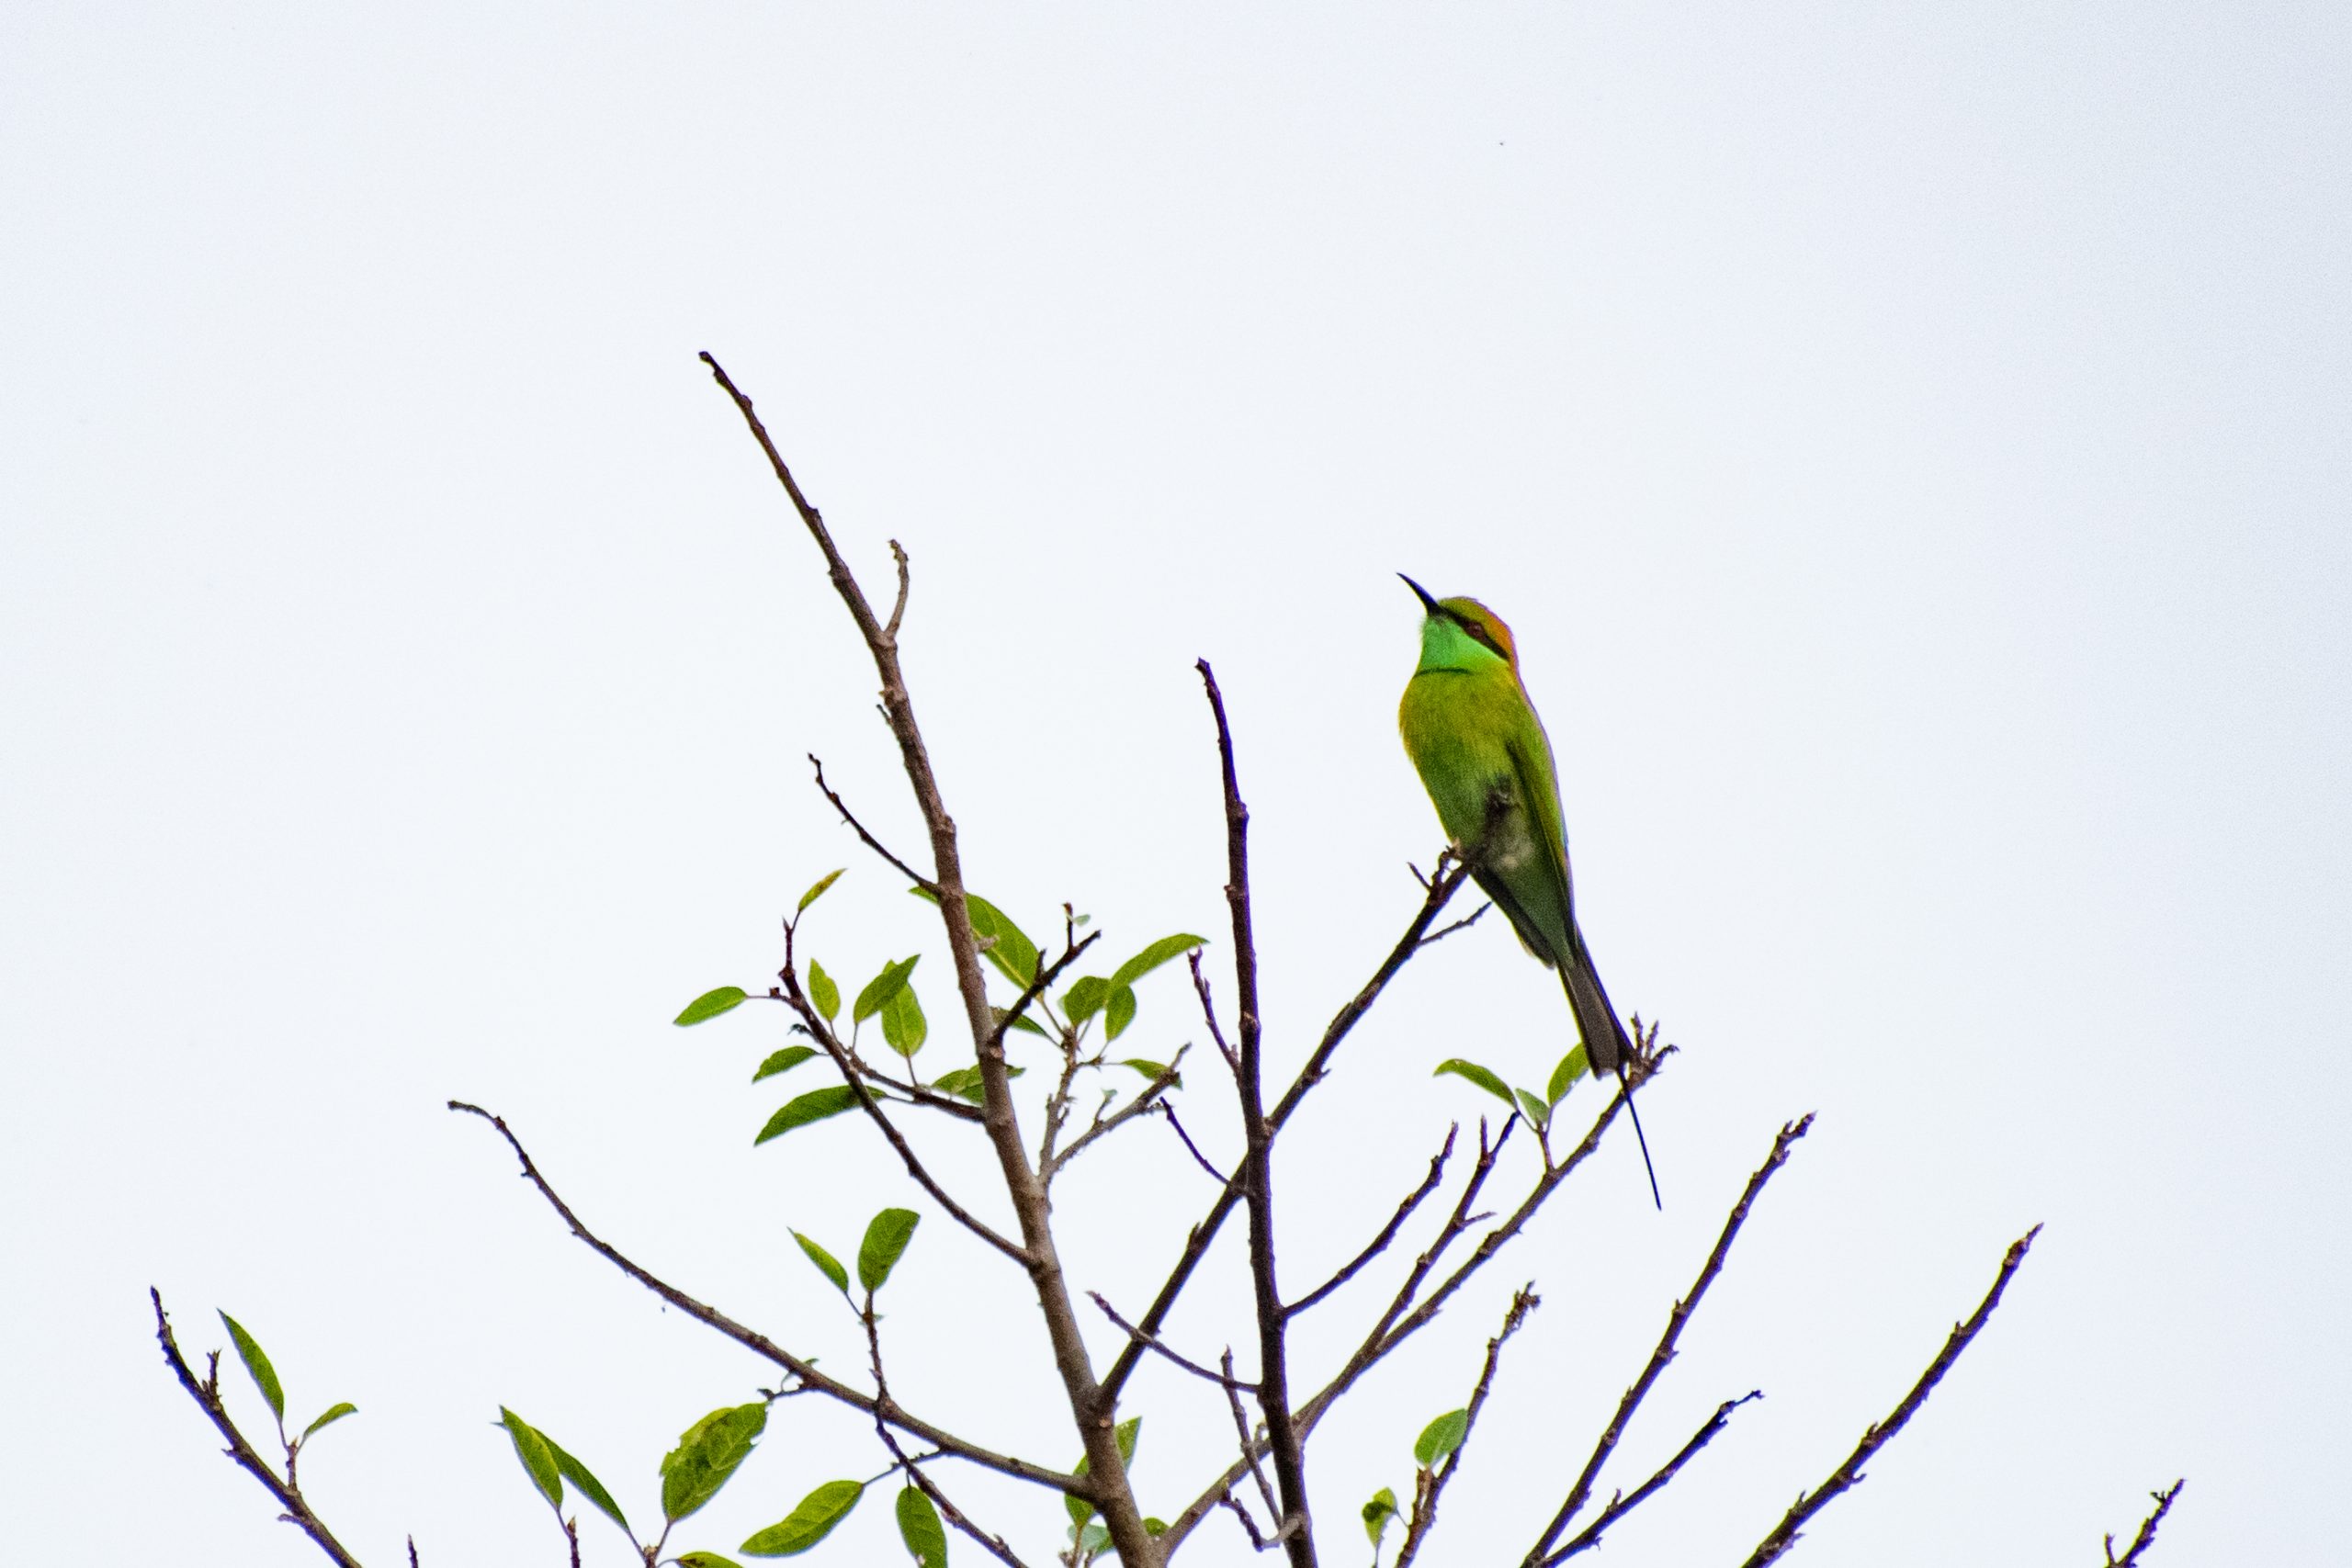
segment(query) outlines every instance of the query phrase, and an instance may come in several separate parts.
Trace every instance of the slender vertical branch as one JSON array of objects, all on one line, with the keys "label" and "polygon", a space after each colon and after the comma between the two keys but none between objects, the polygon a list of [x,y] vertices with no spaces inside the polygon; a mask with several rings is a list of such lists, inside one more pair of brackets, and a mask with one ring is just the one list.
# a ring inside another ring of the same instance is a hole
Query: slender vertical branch
[{"label": "slender vertical branch", "polygon": [[[1424,898],[1406,930],[1374,975],[1331,1020],[1312,1055],[1267,1120],[1272,1133],[1277,1135],[1326,1070],[1339,1047],[1422,944],[1429,929],[1468,876],[1467,867],[1442,853],[1434,875],[1424,884]],[[1242,1194],[1238,1181],[1229,1181],[1202,1221],[1191,1229],[1184,1247],[1140,1323],[1145,1331],[1157,1333]],[[1102,1380],[1106,1393],[1115,1395],[1139,1362],[1143,1348],[1132,1343],[1115,1360]]]},{"label": "slender vertical branch", "polygon": [[1885,1421],[1869,1427],[1854,1450],[1817,1490],[1801,1495],[1784,1517],[1752,1552],[1743,1568],[1766,1568],[1798,1540],[1803,1527],[1827,1503],[1865,1478],[1860,1467],[1910,1420],[1996,1309],[2008,1283],[2041,1228],[2039,1224],[2009,1247],[1991,1288],[1973,1314],[1963,1324],[1956,1325],[1939,1354]]},{"label": "slender vertical branch", "polygon": [[151,1288],[158,1343],[182,1386],[228,1442],[227,1455],[261,1483],[282,1507],[281,1518],[301,1529],[329,1558],[343,1568],[361,1567],[312,1511],[290,1479],[281,1480],[239,1431],[229,1416],[219,1393],[217,1355],[207,1377],[199,1381],[179,1349],[157,1289]]},{"label": "slender vertical branch", "polygon": [[1453,1450],[1429,1479],[1426,1486],[1417,1486],[1413,1514],[1394,1568],[1409,1568],[1435,1525],[1442,1493],[1460,1465],[1496,1377],[1502,1348],[1540,1303],[1532,1282],[1515,1293],[1499,1331],[1487,1343],[1481,1371],[1465,1411],[1463,1436]]},{"label": "slender vertical branch", "polygon": [[1248,810],[1238,792],[1232,740],[1220,691],[1206,660],[1195,661],[1216,726],[1227,834],[1228,877],[1226,891],[1231,913],[1237,982],[1237,1081],[1245,1137],[1243,1185],[1250,1223],[1249,1252],[1259,1335],[1259,1395],[1284,1515],[1276,1529],[1290,1528],[1283,1545],[1292,1568],[1317,1568],[1301,1444],[1289,1404],[1285,1314],[1278,1292],[1270,1129],[1262,1100],[1261,1033],[1248,863]]},{"label": "slender vertical branch", "polygon": [[1758,1197],[1787,1159],[1792,1147],[1809,1132],[1814,1118],[1809,1114],[1781,1128],[1768,1158],[1750,1178],[1689,1292],[1672,1305],[1666,1328],[1643,1371],[1626,1393],[1557,1512],[1523,1561],[1527,1568],[1537,1568],[1589,1495],[1599,1474],[1644,1398],[1674,1355],[1679,1336],[1724,1265],[1731,1247]]},{"label": "slender vertical branch", "polygon": [[899,570],[899,601],[886,625],[876,615],[815,506],[807,498],[747,398],[712,355],[700,355],[736,406],[826,563],[830,580],[866,645],[881,682],[882,707],[931,840],[936,897],[978,1058],[986,1128],[1021,1228],[1023,1247],[1060,1381],[1090,1463],[1091,1491],[1126,1568],[1157,1568],[1161,1555],[1145,1526],[1115,1441],[1115,1393],[1096,1382],[1054,1240],[1046,1189],[1023,1144],[1004,1059],[1002,1034],[991,1013],[962,875],[956,828],[947,809],[912,707],[899,660],[899,634],[910,579],[903,551],[893,548]]}]

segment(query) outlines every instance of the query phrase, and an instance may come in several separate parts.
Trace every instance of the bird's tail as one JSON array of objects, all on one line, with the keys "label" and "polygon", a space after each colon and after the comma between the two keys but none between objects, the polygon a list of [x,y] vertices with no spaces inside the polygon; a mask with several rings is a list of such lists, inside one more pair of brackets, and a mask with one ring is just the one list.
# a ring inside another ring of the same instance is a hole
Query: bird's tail
[{"label": "bird's tail", "polygon": [[1632,1086],[1627,1069],[1634,1050],[1584,948],[1579,933],[1570,960],[1559,967],[1568,1000],[1587,1050],[1590,1069],[1595,1076],[1611,1072],[1617,1077],[1629,1117],[1632,1121],[1656,1206],[1662,1210],[1662,1201],[1640,1119],[1634,1106]]}]

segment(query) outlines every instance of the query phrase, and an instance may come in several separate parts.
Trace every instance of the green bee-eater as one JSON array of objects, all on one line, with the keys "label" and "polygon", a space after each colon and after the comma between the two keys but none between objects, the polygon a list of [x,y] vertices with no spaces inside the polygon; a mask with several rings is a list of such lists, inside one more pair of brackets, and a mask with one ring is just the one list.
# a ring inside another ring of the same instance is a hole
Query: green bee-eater
[{"label": "green bee-eater", "polygon": [[[1402,739],[1450,838],[1468,862],[1476,883],[1509,919],[1528,952],[1559,973],[1594,1075],[1614,1073],[1632,1108],[1625,1066],[1634,1050],[1601,985],[1575,918],[1567,847],[1552,753],[1544,729],[1521,681],[1511,630],[1491,611],[1472,598],[1435,599],[1409,578],[1404,579],[1425,608],[1419,660],[1399,705]],[[1650,1160],[1636,1115],[1634,1122],[1646,1168]]]}]

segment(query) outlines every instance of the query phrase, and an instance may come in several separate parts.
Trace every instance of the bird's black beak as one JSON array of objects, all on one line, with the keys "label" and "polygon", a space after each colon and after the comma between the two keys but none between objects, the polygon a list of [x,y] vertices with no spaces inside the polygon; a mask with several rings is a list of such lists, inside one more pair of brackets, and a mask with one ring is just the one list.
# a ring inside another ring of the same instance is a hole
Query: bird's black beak
[{"label": "bird's black beak", "polygon": [[1416,581],[1399,572],[1400,580],[1404,581],[1419,599],[1428,615],[1434,617],[1442,613],[1436,600]]}]

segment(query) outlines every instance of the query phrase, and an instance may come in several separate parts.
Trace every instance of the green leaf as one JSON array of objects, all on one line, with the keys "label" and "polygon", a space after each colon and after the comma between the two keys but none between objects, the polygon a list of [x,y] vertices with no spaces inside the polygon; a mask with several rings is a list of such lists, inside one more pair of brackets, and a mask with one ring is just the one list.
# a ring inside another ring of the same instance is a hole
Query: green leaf
[{"label": "green leaf", "polygon": [[794,1230],[792,1235],[805,1254],[834,1285],[836,1289],[847,1294],[848,1276],[845,1269],[828,1250],[803,1234]]},{"label": "green leaf", "polygon": [[820,879],[806,891],[799,899],[796,914],[804,913],[844,872],[845,868],[840,868],[830,873]]},{"label": "green leaf", "polygon": [[1206,944],[1206,939],[1190,934],[1180,933],[1158,940],[1120,965],[1109,982],[1114,990],[1128,986],[1174,957]]},{"label": "green leaf", "polygon": [[837,1480],[821,1484],[808,1495],[785,1519],[748,1538],[739,1549],[750,1555],[780,1556],[798,1554],[816,1545],[851,1512],[862,1496],[864,1484],[855,1481]]},{"label": "green leaf", "polygon": [[1431,1469],[1460,1448],[1467,1434],[1469,1423],[1468,1411],[1463,1409],[1450,1412],[1436,1418],[1423,1431],[1413,1447],[1416,1464],[1423,1470]]},{"label": "green leaf", "polygon": [[584,1465],[543,1433],[538,1433],[553,1456],[560,1472],[592,1504],[610,1518],[627,1534],[630,1533],[628,1525],[616,1502]]},{"label": "green leaf", "polygon": [[869,1293],[879,1291],[903,1254],[921,1219],[915,1211],[888,1207],[875,1215],[863,1237],[858,1258],[858,1273],[861,1283]]},{"label": "green leaf", "polygon": [[[1157,1081],[1168,1069],[1168,1065],[1139,1058],[1124,1059],[1118,1064],[1136,1071],[1148,1080]],[[1181,1073],[1170,1077],[1170,1088],[1182,1089]]]},{"label": "green leaf", "polygon": [[1439,1065],[1432,1076],[1451,1074],[1463,1077],[1498,1098],[1508,1106],[1518,1107],[1511,1089],[1499,1077],[1488,1069],[1461,1058],[1451,1058]]},{"label": "green leaf", "polygon": [[1136,999],[1133,989],[1123,986],[1111,991],[1104,1009],[1105,1042],[1114,1041],[1133,1021],[1136,1011]]},{"label": "green leaf", "polygon": [[990,1010],[994,1021],[1001,1027],[1046,1038],[1050,1038],[1046,1031],[1032,1020],[1025,1011],[1007,1021],[1009,1009],[991,1006]]},{"label": "green leaf", "polygon": [[1069,985],[1063,999],[1064,1010],[1073,1028],[1102,1010],[1109,999],[1111,988],[1108,981],[1097,976],[1082,976]]},{"label": "green leaf", "polygon": [[935,1091],[965,1099],[975,1104],[983,1103],[984,1090],[978,1068],[975,1066],[952,1069],[941,1075],[929,1087]]},{"label": "green leaf", "polygon": [[820,1054],[815,1048],[802,1045],[794,1045],[778,1050],[763,1060],[751,1081],[756,1082],[786,1072]]},{"label": "green leaf", "polygon": [[561,1476],[551,1448],[539,1433],[509,1409],[501,1406],[501,1416],[517,1456],[536,1487],[550,1505],[560,1511],[561,1503]]},{"label": "green leaf", "polygon": [[1589,1071],[1589,1056],[1585,1046],[1581,1042],[1565,1055],[1551,1075],[1546,1090],[1547,1103],[1556,1105]]},{"label": "green leaf", "polygon": [[944,1568],[947,1561],[947,1542],[941,1518],[928,1496],[916,1486],[907,1485],[898,1496],[895,1511],[902,1540],[919,1568]]},{"label": "green leaf", "polygon": [[[1123,1464],[1131,1464],[1137,1446],[1142,1417],[1136,1416],[1119,1424],[1114,1432],[1114,1438]],[[1075,1526],[1084,1526],[1096,1511],[1091,1504],[1073,1495],[1065,1494],[1066,1506]],[[1074,1474],[1084,1475],[1090,1473],[1090,1459],[1082,1454],[1074,1467]]]},{"label": "green leaf", "polygon": [[312,1421],[302,1432],[298,1441],[305,1441],[313,1434],[329,1425],[344,1417],[356,1413],[356,1405],[347,1402],[334,1404]]},{"label": "green leaf", "polygon": [[757,1145],[797,1128],[826,1119],[854,1108],[858,1102],[855,1090],[847,1085],[836,1085],[810,1091],[788,1102],[773,1115],[754,1140]]},{"label": "green leaf", "polygon": [[677,1446],[661,1462],[664,1517],[673,1524],[691,1515],[708,1503],[751,1453],[754,1442],[764,1429],[768,1407],[763,1401],[712,1411],[684,1432]]},{"label": "green leaf", "polygon": [[1106,1523],[1093,1522],[1085,1525],[1078,1533],[1078,1544],[1082,1558],[1101,1553],[1110,1543],[1110,1536]]},{"label": "green leaf", "polygon": [[1519,1107],[1532,1126],[1539,1132],[1547,1126],[1550,1108],[1547,1103],[1528,1090],[1519,1089],[1515,1092]]},{"label": "green leaf", "polygon": [[853,1006],[853,1022],[861,1023],[879,1010],[904,986],[919,960],[919,953],[905,960],[886,964],[879,974],[862,989]]},{"label": "green leaf", "polygon": [[284,1412],[284,1397],[277,1375],[257,1341],[235,1320],[224,1312],[219,1312],[220,1315],[232,1340],[244,1367],[281,1424]]},{"label": "green leaf", "polygon": [[[967,892],[966,896],[967,915],[975,936],[983,943],[982,955],[1012,984],[1025,989],[1038,973],[1040,953],[1032,940],[1001,909],[984,898]],[[936,905],[936,897],[927,889],[914,886],[909,892]]]},{"label": "green leaf", "polygon": [[1386,1529],[1399,1512],[1396,1497],[1392,1488],[1383,1487],[1362,1507],[1361,1516],[1367,1534],[1376,1551]]},{"label": "green leaf", "polygon": [[695,1551],[684,1553],[673,1561],[683,1568],[741,1568],[733,1560],[718,1553],[706,1551]]},{"label": "green leaf", "polygon": [[820,1013],[829,1023],[837,1019],[840,1007],[839,987],[818,962],[811,960],[808,967],[808,987],[810,997]]},{"label": "green leaf", "polygon": [[911,1058],[927,1039],[927,1022],[911,985],[902,985],[880,1009],[881,1027],[886,1043],[903,1057]]},{"label": "green leaf", "polygon": [[726,986],[706,992],[688,1004],[673,1021],[674,1025],[683,1027],[691,1026],[731,1010],[747,999],[747,993],[741,987]]}]

